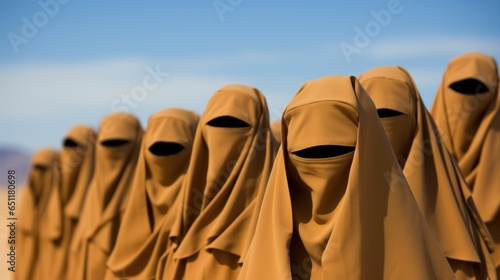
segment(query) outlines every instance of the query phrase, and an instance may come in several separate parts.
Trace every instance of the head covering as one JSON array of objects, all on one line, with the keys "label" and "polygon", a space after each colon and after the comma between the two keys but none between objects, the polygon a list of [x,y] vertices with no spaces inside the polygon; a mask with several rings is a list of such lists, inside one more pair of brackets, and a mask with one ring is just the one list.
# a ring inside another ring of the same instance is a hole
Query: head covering
[{"label": "head covering", "polygon": [[55,150],[48,148],[38,150],[33,156],[30,171],[26,186],[23,188],[23,194],[19,209],[17,238],[16,245],[17,258],[18,262],[14,279],[19,280],[44,279],[45,271],[44,266],[50,265],[50,261],[41,243],[41,239],[51,235],[49,231],[42,232],[45,225],[43,223],[48,221],[48,204],[52,191],[57,188],[60,180],[58,160],[58,154]]},{"label": "head covering", "polygon": [[500,276],[500,205],[500,165],[498,161],[500,150],[500,98],[498,92],[498,69],[494,57],[478,53],[467,53],[452,59],[446,70],[435,98],[431,112],[442,135],[444,142],[452,154],[456,158],[470,188],[476,205],[496,244],[495,261],[497,268],[497,272]]},{"label": "head covering", "polygon": [[275,161],[260,213],[255,234],[241,272],[239,279],[454,279],[453,273],[417,206],[376,114],[374,105],[355,77],[329,76],[305,83],[286,108],[282,120],[282,144]]},{"label": "head covering", "polygon": [[279,146],[281,143],[281,120],[276,120],[278,121],[272,121],[270,125],[271,131],[274,138],[278,144]]},{"label": "head covering", "polygon": [[85,125],[77,125],[70,129],[64,138],[63,147],[61,151],[62,184],[61,189],[61,195],[64,205],[64,215],[76,221],[79,219],[85,196],[94,171],[95,153],[95,144],[97,140],[97,135],[93,128]]},{"label": "head covering", "polygon": [[[131,186],[131,195],[120,228],[116,244],[107,264],[109,268],[117,278],[136,279],[154,279],[159,258],[167,248],[168,235],[181,201],[178,194],[188,166],[198,117],[194,112],[175,108],[163,110],[151,116],[145,133],[133,182]],[[160,238],[167,234],[167,238]]]},{"label": "head covering", "polygon": [[94,148],[96,140],[96,133],[91,127],[79,125],[73,127],[65,136],[59,158],[60,165],[61,179],[60,183],[57,188],[53,189],[48,205],[48,213],[50,213],[50,217],[44,225],[44,230],[50,230],[52,234],[45,239],[47,256],[50,256],[51,261],[51,265],[44,268],[47,270],[46,279],[64,279],[67,265],[67,256],[69,252],[70,241],[77,224],[84,198],[93,173],[94,159]]},{"label": "head covering", "polygon": [[[416,86],[409,73],[402,68],[394,66],[376,67],[362,74],[359,80],[370,96],[377,107],[382,124],[399,161],[402,165],[404,174],[421,210],[455,273],[458,279],[479,279],[494,278],[496,274],[488,249],[493,250],[493,244],[490,236],[475,206],[469,189],[455,160],[441,141],[441,137],[433,120],[421,99]],[[388,111],[392,109],[393,115]]]},{"label": "head covering", "polygon": [[121,112],[109,115],[102,120],[100,124],[96,147],[95,170],[90,184],[76,232],[73,238],[70,250],[71,255],[68,273],[69,279],[103,279],[106,271],[106,261],[113,248],[122,216],[126,205],[132,179],[140,149],[143,131],[139,122],[136,117],[130,114]]},{"label": "head covering", "polygon": [[159,267],[159,274],[165,279],[204,279],[208,277],[215,279],[235,279],[240,271],[240,257],[244,254],[252,236],[252,218],[259,205],[272,165],[275,154],[275,145],[269,127],[268,109],[265,98],[257,89],[242,85],[227,85],[215,93],[208,103],[204,113],[201,118],[196,133],[191,160],[182,189],[183,201],[183,208],[170,234],[171,238],[174,242],[164,267]]}]

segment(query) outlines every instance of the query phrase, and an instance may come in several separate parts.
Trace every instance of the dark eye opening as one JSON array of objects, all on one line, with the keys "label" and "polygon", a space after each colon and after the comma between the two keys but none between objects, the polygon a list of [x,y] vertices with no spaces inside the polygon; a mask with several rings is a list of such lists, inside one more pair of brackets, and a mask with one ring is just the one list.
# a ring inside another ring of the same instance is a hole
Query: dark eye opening
[{"label": "dark eye opening", "polygon": [[323,145],[319,146],[315,146],[298,151],[292,153],[303,158],[328,158],[340,156],[346,154],[355,150],[355,147],[351,146],[329,145]]},{"label": "dark eye opening", "polygon": [[69,139],[65,139],[63,145],[65,147],[73,148],[78,146],[78,143],[77,142],[73,140],[68,138]]},{"label": "dark eye opening", "polygon": [[153,154],[159,156],[167,156],[176,154],[182,151],[184,148],[183,146],[177,143],[171,142],[157,142],[155,143],[149,147],[149,151]]},{"label": "dark eye opening", "polygon": [[34,168],[41,171],[45,171],[47,168],[47,166],[38,164],[36,164],[35,163]]},{"label": "dark eye opening", "polygon": [[245,127],[249,127],[250,125],[243,121],[239,119],[233,117],[227,116],[223,116],[211,120],[208,123],[209,126],[217,127],[238,128]]},{"label": "dark eye opening", "polygon": [[404,114],[400,112],[395,110],[389,109],[377,109],[377,111],[379,118],[385,118],[394,117]]},{"label": "dark eye opening", "polygon": [[459,81],[458,81],[450,85],[449,87],[455,91],[462,94],[479,94],[484,93],[488,91],[488,88],[483,83],[476,79],[467,79]]},{"label": "dark eye opening", "polygon": [[130,141],[124,140],[112,139],[114,140],[106,140],[101,142],[101,145],[108,147],[114,147],[124,145],[128,143]]}]

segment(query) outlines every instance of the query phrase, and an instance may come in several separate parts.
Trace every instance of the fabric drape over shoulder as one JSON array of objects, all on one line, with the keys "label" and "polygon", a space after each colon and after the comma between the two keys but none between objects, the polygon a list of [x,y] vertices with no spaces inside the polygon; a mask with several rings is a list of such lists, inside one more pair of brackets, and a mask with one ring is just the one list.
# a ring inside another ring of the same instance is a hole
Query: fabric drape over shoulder
[{"label": "fabric drape over shoulder", "polygon": [[114,113],[104,118],[100,123],[96,147],[95,162],[95,170],[87,193],[78,225],[70,247],[69,267],[67,277],[69,279],[103,279],[106,272],[106,261],[114,246],[127,200],[140,149],[143,131],[136,117],[127,113]]},{"label": "fabric drape over shoulder", "polygon": [[27,180],[27,184],[24,188],[21,202],[19,206],[18,225],[16,245],[17,259],[17,267],[14,275],[14,279],[19,280],[46,279],[47,269],[43,266],[50,266],[50,257],[44,251],[44,247],[41,243],[41,238],[48,238],[49,231],[42,232],[43,223],[49,221],[48,204],[52,191],[58,187],[60,180],[60,175],[58,159],[58,153],[52,149],[46,148],[39,150],[33,155],[30,172]]},{"label": "fabric drape over shoulder", "polygon": [[495,242],[495,251],[493,255],[498,274],[500,275],[500,174],[500,163],[498,159],[500,154],[500,104],[498,69],[496,61],[493,57],[479,53],[466,53],[451,60],[445,72],[440,86],[437,92],[431,112],[449,150],[456,158],[470,188],[476,205]]},{"label": "fabric drape over shoulder", "polygon": [[191,160],[182,189],[183,201],[181,212],[169,236],[174,243],[165,255],[158,272],[159,278],[168,279],[235,279],[240,271],[241,258],[245,253],[253,233],[254,213],[258,208],[268,179],[275,153],[275,144],[269,128],[268,108],[264,97],[257,89],[242,85],[228,85],[220,89],[210,100],[200,120],[196,133]]},{"label": "fabric drape over shoulder", "polygon": [[329,76],[306,83],[295,96],[285,110],[282,120],[282,144],[275,161],[258,220],[255,234],[241,272],[239,279],[454,279],[454,274],[420,211],[413,197],[377,116],[376,110],[370,98],[354,77]]},{"label": "fabric drape over shoulder", "polygon": [[163,110],[151,116],[145,133],[140,154],[131,189],[131,195],[120,228],[116,244],[107,264],[109,269],[113,274],[113,278],[130,279],[154,279],[159,259],[169,245],[168,235],[180,206],[179,192],[188,166],[196,128],[198,121],[198,116],[193,112],[175,108]]},{"label": "fabric drape over shoulder", "polygon": [[74,232],[79,216],[85,195],[93,173],[94,157],[94,148],[96,140],[96,133],[91,127],[79,125],[70,129],[63,141],[63,146],[61,150],[59,158],[60,163],[61,181],[57,188],[54,188],[51,194],[48,206],[50,217],[46,223],[44,223],[44,228],[53,232],[44,241],[48,243],[46,248],[47,256],[51,261],[51,265],[46,267],[47,272],[46,279],[64,279],[66,271],[70,242]]},{"label": "fabric drape over shoulder", "polygon": [[[360,76],[360,82],[375,103],[384,128],[396,155],[402,164],[404,174],[422,212],[456,275],[457,279],[496,279],[496,274],[489,250],[493,250],[493,242],[476,208],[469,189],[453,156],[449,153],[431,116],[421,99],[414,81],[406,70],[395,66],[384,66],[375,68],[366,72]],[[387,110],[392,110],[393,114],[388,114]]]}]

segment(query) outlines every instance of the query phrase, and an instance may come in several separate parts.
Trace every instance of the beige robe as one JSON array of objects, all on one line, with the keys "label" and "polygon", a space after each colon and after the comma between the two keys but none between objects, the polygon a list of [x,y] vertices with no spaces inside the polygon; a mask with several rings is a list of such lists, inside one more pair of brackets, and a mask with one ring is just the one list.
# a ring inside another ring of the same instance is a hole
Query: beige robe
[{"label": "beige robe", "polygon": [[[385,66],[375,68],[366,72],[360,76],[360,81],[374,102],[381,115],[381,121],[397,157],[402,165],[404,174],[422,212],[456,275],[457,279],[496,279],[496,274],[489,250],[493,250],[493,244],[492,239],[477,210],[470,191],[457,163],[444,144],[433,120],[421,99],[414,81],[406,70],[395,66]],[[384,115],[384,110],[392,110],[401,114],[395,116]]]},{"label": "beige robe", "polygon": [[379,120],[374,105],[355,77],[343,76],[330,76],[307,82],[289,103],[282,117],[282,143],[276,159],[266,191],[255,233],[239,279],[454,279],[453,272],[421,213],[401,170]]},{"label": "beige robe", "polygon": [[236,279],[240,270],[242,259],[253,235],[255,219],[269,175],[275,155],[276,144],[271,135],[267,105],[264,96],[256,89],[241,85],[229,85],[222,88],[211,98],[201,118],[197,129],[193,147],[193,153],[182,189],[183,205],[170,234],[173,245],[168,249],[159,265],[157,279]]},{"label": "beige robe", "polygon": [[[500,171],[500,163],[498,159],[500,155],[500,105],[498,70],[497,63],[493,57],[478,53],[466,53],[451,60],[445,72],[433,104],[431,112],[442,135],[444,142],[452,154],[456,158],[470,188],[476,205],[479,212],[490,232],[496,245],[493,257],[497,271],[497,275],[500,275]],[[462,94],[457,86],[470,78],[480,81],[484,86],[475,88],[468,94]]]}]

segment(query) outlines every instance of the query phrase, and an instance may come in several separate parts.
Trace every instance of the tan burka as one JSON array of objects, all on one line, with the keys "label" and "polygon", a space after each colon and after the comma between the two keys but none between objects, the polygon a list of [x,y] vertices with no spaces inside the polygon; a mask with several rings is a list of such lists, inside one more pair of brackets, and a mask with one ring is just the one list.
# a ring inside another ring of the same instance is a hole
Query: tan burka
[{"label": "tan burka", "polygon": [[[441,137],[433,120],[422,101],[417,88],[409,73],[400,67],[392,66],[376,67],[362,74],[359,80],[374,102],[381,118],[381,122],[397,157],[402,166],[404,174],[422,212],[456,275],[457,279],[496,279],[496,272],[488,248],[493,251],[493,242],[475,206],[469,189],[455,160],[441,141]],[[387,109],[400,115],[388,115]]]},{"label": "tan burka", "polygon": [[78,225],[71,244],[69,265],[67,279],[103,279],[106,272],[106,262],[114,246],[127,200],[140,149],[143,131],[139,122],[135,116],[127,113],[114,113],[104,118],[100,124],[96,148],[95,170],[87,193]]},{"label": "tan burka", "polygon": [[270,125],[271,131],[274,138],[279,145],[281,144],[281,121],[279,120],[275,121],[272,121]]},{"label": "tan burka", "polygon": [[[193,112],[181,109],[171,108],[158,112],[150,117],[142,144],[141,152],[131,188],[131,195],[120,228],[116,244],[107,264],[109,269],[113,274],[106,275],[110,279],[154,279],[158,262],[168,245],[168,235],[172,226],[181,203],[178,194],[188,166],[195,132],[198,120],[198,116]],[[162,238],[165,234],[167,238]]]},{"label": "tan burka", "polygon": [[43,268],[45,279],[64,279],[66,271],[70,242],[77,224],[84,198],[92,176],[94,168],[94,148],[96,140],[96,133],[91,127],[80,125],[74,127],[68,132],[63,141],[63,147],[60,153],[60,161],[61,181],[57,188],[53,189],[48,205],[48,210],[50,214],[48,221],[44,224],[43,228],[52,232],[43,242],[47,242],[44,254],[50,259],[51,265]]},{"label": "tan burka", "polygon": [[[492,57],[477,53],[467,53],[453,59],[448,66],[434,101],[431,112],[442,135],[444,142],[450,151],[456,158],[470,188],[476,205],[496,244],[493,256],[498,275],[500,275],[500,166],[499,160],[500,154],[500,94],[498,94],[498,70],[496,62]],[[457,85],[469,79],[474,79],[481,82],[486,88],[478,87],[468,94],[458,92]]]},{"label": "tan burka", "polygon": [[[47,270],[44,266],[51,266],[51,258],[46,253],[46,242],[41,242],[41,239],[50,238],[51,231],[43,229],[50,215],[47,207],[52,191],[58,187],[60,180],[60,174],[58,160],[58,153],[52,149],[46,148],[38,150],[33,156],[29,176],[23,191],[22,200],[19,205],[19,210],[17,222],[18,226],[17,230],[16,251],[16,271],[14,275],[14,279],[19,280],[25,280],[46,279]],[[3,272],[7,276],[7,272]]]},{"label": "tan burka", "polygon": [[378,118],[374,105],[355,77],[329,76],[306,83],[287,106],[282,119],[282,144],[276,159],[262,205],[255,234],[241,272],[239,279],[431,279],[454,279],[454,274],[420,211],[413,197]]},{"label": "tan burka", "polygon": [[242,260],[253,234],[255,212],[257,211],[272,167],[276,144],[270,133],[268,109],[265,98],[257,89],[242,85],[228,85],[220,89],[210,100],[200,120],[196,133],[191,160],[182,189],[183,206],[170,235],[173,244],[165,254],[158,270],[158,279],[236,279],[239,273]]}]

